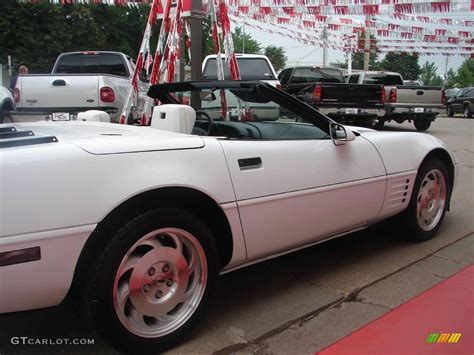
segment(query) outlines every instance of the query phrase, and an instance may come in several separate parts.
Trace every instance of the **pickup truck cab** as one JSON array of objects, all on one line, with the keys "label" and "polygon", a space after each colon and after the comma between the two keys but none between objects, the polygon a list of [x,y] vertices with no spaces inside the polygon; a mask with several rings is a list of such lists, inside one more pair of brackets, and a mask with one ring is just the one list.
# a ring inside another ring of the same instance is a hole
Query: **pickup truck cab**
[{"label": "pickup truck cab", "polygon": [[384,122],[393,120],[398,123],[406,121],[413,121],[417,130],[424,131],[428,129],[438,114],[442,112],[444,108],[444,94],[441,87],[431,86],[411,85],[405,85],[402,77],[399,73],[382,71],[369,71],[351,74],[346,77],[347,83],[362,84],[380,84],[385,86],[385,114],[379,118],[376,128],[383,128]]},{"label": "pickup truck cab", "polygon": [[378,84],[358,85],[344,83],[344,79],[342,71],[338,68],[311,66],[296,67],[286,68],[278,75],[282,86],[282,90],[287,92],[298,98],[334,120],[342,123],[370,127],[377,121],[377,117],[384,114],[383,108],[384,102],[384,91],[382,85]]},{"label": "pickup truck cab", "polygon": [[[237,64],[238,64],[241,76],[241,80],[257,80],[265,82],[277,88],[282,88],[276,72],[267,56],[255,54],[236,54]],[[203,77],[204,80],[217,80],[217,55],[209,55],[205,57],[202,65]],[[231,79],[231,76],[228,65],[224,63],[223,67],[225,79],[227,80]]]},{"label": "pickup truck cab", "polygon": [[[106,112],[110,115],[112,122],[117,122],[131,85],[130,79],[133,74],[134,66],[132,58],[122,53],[102,51],[89,51],[64,53],[59,56],[50,74],[40,74],[19,76],[14,92],[16,111],[11,113],[14,122],[48,120],[58,116],[74,119],[78,112],[90,110],[101,110]],[[139,82],[139,95],[135,99],[133,113],[134,118],[140,117],[140,112],[143,108],[146,87],[145,83]]]}]

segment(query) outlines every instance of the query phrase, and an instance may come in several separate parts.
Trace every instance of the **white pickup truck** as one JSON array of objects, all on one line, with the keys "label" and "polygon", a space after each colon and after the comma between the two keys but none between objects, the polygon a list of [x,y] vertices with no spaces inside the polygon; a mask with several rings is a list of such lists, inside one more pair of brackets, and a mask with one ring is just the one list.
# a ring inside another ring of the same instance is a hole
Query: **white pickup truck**
[{"label": "white pickup truck", "polygon": [[[102,51],[88,51],[84,52],[73,52],[61,54],[56,61],[51,74],[40,74],[19,76],[14,92],[14,98],[16,110],[11,112],[13,122],[32,121],[38,121],[52,119],[73,119],[78,112],[90,110],[100,110],[108,112],[112,122],[117,122],[130,88],[134,65],[132,58],[122,53]],[[138,98],[134,98],[134,102],[131,119],[141,117],[146,87],[145,83],[140,82]]]},{"label": "white pickup truck", "polygon": [[375,128],[382,128],[386,121],[393,121],[401,123],[407,120],[414,123],[417,130],[424,131],[428,129],[438,114],[444,111],[444,93],[441,87],[432,86],[406,85],[400,73],[380,71],[368,71],[364,72],[355,73],[346,76],[346,82],[357,84],[380,84],[385,86],[385,115],[379,118]]}]

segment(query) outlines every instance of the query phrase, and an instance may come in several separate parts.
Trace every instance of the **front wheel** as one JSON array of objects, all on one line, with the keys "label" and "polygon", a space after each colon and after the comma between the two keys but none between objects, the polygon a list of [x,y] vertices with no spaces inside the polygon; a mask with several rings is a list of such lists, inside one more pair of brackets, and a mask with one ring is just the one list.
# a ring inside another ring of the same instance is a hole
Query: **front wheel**
[{"label": "front wheel", "polygon": [[444,164],[439,159],[431,159],[424,162],[418,171],[409,205],[402,215],[403,221],[403,225],[407,227],[407,238],[416,241],[425,241],[431,239],[440,227],[443,221],[445,215],[450,194],[449,187],[449,180],[447,170]]},{"label": "front wheel", "polygon": [[469,105],[465,105],[463,113],[464,118],[472,118],[472,113],[470,109]]},{"label": "front wheel", "polygon": [[455,112],[454,111],[451,105],[448,105],[447,108],[447,116],[450,117],[454,117]]},{"label": "front wheel", "polygon": [[114,344],[126,351],[155,352],[163,351],[186,338],[185,333],[191,330],[193,324],[199,319],[218,274],[218,255],[215,242],[208,228],[195,216],[187,212],[175,209],[157,209],[138,216],[121,228],[113,238],[104,252],[92,273],[92,279],[86,290],[84,301],[88,311],[98,330],[106,335]]},{"label": "front wheel", "polygon": [[421,131],[425,131],[429,128],[431,124],[431,120],[425,119],[415,119],[414,121],[414,125],[417,130]]}]

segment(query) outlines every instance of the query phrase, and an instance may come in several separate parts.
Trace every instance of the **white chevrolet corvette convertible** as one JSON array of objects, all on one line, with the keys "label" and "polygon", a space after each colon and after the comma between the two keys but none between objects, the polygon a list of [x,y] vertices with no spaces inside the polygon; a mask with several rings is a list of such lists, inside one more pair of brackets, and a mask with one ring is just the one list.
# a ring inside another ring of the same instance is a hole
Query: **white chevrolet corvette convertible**
[{"label": "white chevrolet corvette convertible", "polygon": [[400,132],[382,132],[339,125],[293,97],[264,83],[223,81],[165,84],[152,87],[148,94],[162,103],[154,109],[151,126],[145,127],[86,121],[48,122],[0,125],[0,313],[19,311],[58,305],[69,295],[78,295],[98,330],[122,348],[144,351],[163,350],[186,338],[186,333],[199,321],[218,275],[263,260],[365,228],[381,220],[397,216],[406,230],[404,234],[414,241],[427,241],[437,232],[448,209],[456,175],[456,160],[441,141],[427,134]]}]

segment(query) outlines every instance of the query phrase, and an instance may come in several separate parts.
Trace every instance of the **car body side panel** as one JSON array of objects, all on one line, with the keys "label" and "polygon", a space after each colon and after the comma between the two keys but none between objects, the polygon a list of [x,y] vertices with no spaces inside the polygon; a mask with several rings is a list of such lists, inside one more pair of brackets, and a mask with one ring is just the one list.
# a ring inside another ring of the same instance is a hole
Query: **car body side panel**
[{"label": "car body side panel", "polygon": [[11,312],[53,306],[59,304],[65,297],[70,287],[78,258],[86,240],[97,225],[93,224],[84,226],[13,236],[6,238],[0,238],[0,253],[8,251],[37,247],[41,248],[41,259],[29,262],[4,266],[0,266],[0,313]]},{"label": "car body side panel", "polygon": [[8,148],[1,150],[0,193],[2,202],[0,206],[0,238],[9,236],[97,223],[116,207],[133,196],[149,190],[167,186],[188,187],[201,191],[211,197],[219,204],[236,201],[223,153],[217,141],[210,138],[204,148],[119,154],[93,155],[88,153],[76,146],[63,142],[32,147]]},{"label": "car body side panel", "polygon": [[[389,132],[391,133],[372,131],[364,131],[363,136],[374,144],[382,158],[388,175],[417,170],[426,156],[433,150],[439,148],[449,152],[449,150],[443,142],[437,138],[428,134],[422,134],[414,132]],[[451,155],[452,160],[455,164],[455,158]]]}]

